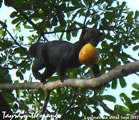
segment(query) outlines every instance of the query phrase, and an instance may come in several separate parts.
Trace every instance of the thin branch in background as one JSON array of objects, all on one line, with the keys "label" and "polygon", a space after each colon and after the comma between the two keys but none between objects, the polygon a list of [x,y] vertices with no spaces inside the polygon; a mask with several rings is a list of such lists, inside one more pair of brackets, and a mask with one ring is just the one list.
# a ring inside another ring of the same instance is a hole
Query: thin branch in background
[{"label": "thin branch in background", "polygon": [[109,113],[111,115],[115,112],[109,108],[104,102],[97,100],[98,104],[103,108],[105,112]]},{"label": "thin branch in background", "polygon": [[34,24],[32,20],[31,22],[31,19],[21,10],[15,7],[14,7],[27,21],[28,22],[35,28],[33,29],[36,29],[40,34],[39,38],[41,38],[41,36],[47,41],[48,41],[46,37],[44,36],[44,32],[40,32],[38,27],[37,27],[35,23]]},{"label": "thin branch in background", "polygon": [[24,60],[17,64],[12,66],[13,67],[8,67],[0,66],[0,68],[4,70],[8,70],[17,69],[17,67],[22,66],[25,62],[26,64],[26,60],[30,57],[28,55],[25,59],[24,57]]},{"label": "thin branch in background", "polygon": [[74,104],[75,102],[74,101],[76,97],[75,93],[71,98],[72,98],[70,101],[69,106],[64,110],[62,115],[61,116],[60,120],[63,120],[64,116],[69,112],[70,112],[70,110]]},{"label": "thin branch in background", "polygon": [[122,52],[122,56],[123,55],[129,58],[134,61],[136,61],[138,60],[132,57],[128,54],[124,52]]},{"label": "thin branch in background", "polygon": [[48,41],[46,37],[45,38],[45,34],[50,34],[62,32],[67,32],[76,31],[80,29],[83,29],[85,27],[85,23],[88,16],[88,12],[89,12],[91,6],[91,2],[90,1],[89,7],[86,14],[85,18],[84,23],[81,27],[77,28],[74,28],[66,30],[65,29],[63,30],[58,31],[46,32],[41,32],[41,34],[38,28],[35,24],[24,12],[25,11],[23,11],[15,6],[9,1],[8,0],[9,3],[7,4],[9,4],[17,11],[26,19],[26,21],[30,23],[34,28],[35,29],[40,33],[40,35],[37,41],[39,41],[41,37],[41,36],[47,41]]},{"label": "thin branch in background", "polygon": [[54,31],[50,32],[44,32],[44,34],[51,34],[56,33],[67,32],[76,31],[84,28],[85,26],[86,21],[90,10],[92,3],[91,5],[91,1],[90,0],[88,9],[86,13],[86,14],[83,25],[82,26],[78,28],[74,28],[65,30],[66,29]]},{"label": "thin branch in background", "polygon": [[[1,26],[2,26],[0,30],[4,28],[7,28],[7,25],[1,21],[0,22]],[[6,35],[6,31],[4,31],[4,34],[2,39],[4,40],[4,39]]]},{"label": "thin branch in background", "polygon": [[[23,10],[15,6],[10,2],[12,1],[7,0],[9,1],[7,1],[10,6],[11,6],[25,18],[28,23],[32,25],[34,29],[38,31],[40,34],[41,35],[42,35],[43,38],[47,41],[46,36],[45,38],[43,31],[41,34],[39,31],[39,29],[33,21],[27,16]],[[41,37],[41,36],[40,36],[40,37]]]},{"label": "thin branch in background", "polygon": [[92,5],[92,4],[91,0],[87,1],[89,5],[88,9],[85,16],[83,24],[85,27],[87,19],[87,18],[89,15],[90,9]]},{"label": "thin branch in background", "polygon": [[43,26],[41,28],[39,37],[37,41],[38,43],[40,40],[42,36],[44,39],[45,40],[48,42],[48,39],[45,37],[44,32],[46,24],[45,20],[46,22],[46,19],[44,19],[41,26]]},{"label": "thin branch in background", "polygon": [[6,67],[0,67],[0,68],[5,69],[10,69],[8,70],[12,69],[17,68],[15,67],[22,65],[25,61],[26,63],[26,61],[29,57],[28,53],[25,49],[25,48],[20,45],[12,35],[7,28],[7,25],[1,21],[0,22],[0,23],[5,30],[10,36],[16,45],[20,47],[27,55],[27,57],[20,63],[16,65],[11,68],[6,68],[8,67],[4,68]]},{"label": "thin branch in background", "polygon": [[12,101],[16,101],[23,110],[24,108],[24,110],[28,115],[29,113],[29,109],[27,105],[25,104],[23,100],[21,100],[19,101],[17,97],[14,97],[8,96]]},{"label": "thin branch in background", "polygon": [[38,30],[38,28],[34,22],[23,12],[25,11],[23,11],[19,8],[18,8],[11,3],[12,2],[8,0],[8,4],[11,6],[24,17],[28,23],[29,22],[34,28],[34,29]]},{"label": "thin branch in background", "polygon": [[66,29],[54,31],[50,32],[44,32],[44,34],[50,34],[63,32],[67,32],[76,31],[84,28],[84,26],[82,26],[78,28],[74,28],[65,30]]},{"label": "thin branch in background", "polygon": [[45,111],[47,107],[48,101],[49,101],[50,93],[52,91],[46,91],[45,94],[46,92],[45,96],[44,105],[41,112],[40,113],[41,116]]},{"label": "thin branch in background", "polygon": [[8,33],[15,43],[17,45],[22,48],[24,52],[26,52],[24,48],[24,47],[21,46],[12,35],[7,28],[7,25],[1,21],[0,22],[0,23],[7,33]]}]

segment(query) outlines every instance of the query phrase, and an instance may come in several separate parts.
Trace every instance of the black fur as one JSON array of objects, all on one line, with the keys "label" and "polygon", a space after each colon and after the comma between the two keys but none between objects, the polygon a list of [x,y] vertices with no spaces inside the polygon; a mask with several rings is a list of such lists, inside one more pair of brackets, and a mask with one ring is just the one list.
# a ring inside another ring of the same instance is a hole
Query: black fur
[{"label": "black fur", "polygon": [[[65,74],[66,69],[69,68],[75,68],[80,66],[81,64],[78,59],[80,50],[86,43],[90,43],[94,45],[95,47],[99,43],[101,35],[101,34],[97,29],[89,28],[84,28],[82,32],[80,38],[80,40],[75,43],[74,44],[67,41],[52,41],[45,43],[37,43],[30,46],[29,53],[30,55],[35,58],[32,68],[33,76],[34,74],[35,78],[41,80],[41,82],[45,82],[45,79],[52,76],[53,74],[53,73],[57,72],[62,82],[64,82],[62,81],[68,77]],[[99,73],[99,69],[98,65],[93,65],[92,68],[94,74],[96,77]],[[43,68],[45,68],[45,70],[42,74],[38,71]]]}]

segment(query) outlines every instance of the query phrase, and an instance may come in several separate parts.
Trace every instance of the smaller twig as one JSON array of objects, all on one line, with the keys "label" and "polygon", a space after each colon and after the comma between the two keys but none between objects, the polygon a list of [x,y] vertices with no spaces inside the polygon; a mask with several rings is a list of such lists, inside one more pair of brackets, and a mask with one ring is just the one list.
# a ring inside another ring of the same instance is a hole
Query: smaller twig
[{"label": "smaller twig", "polygon": [[69,105],[64,111],[60,119],[63,120],[64,116],[64,114],[65,116],[67,112],[70,111],[70,110],[74,104],[74,101],[76,97],[75,93],[72,97],[72,99],[70,101]]},{"label": "smaller twig", "polygon": [[25,104],[22,100],[18,100],[17,97],[14,97],[8,96],[12,101],[16,101],[20,106],[23,110],[24,109],[25,112],[29,114],[29,109],[27,105],[25,105]]},{"label": "smaller twig", "polygon": [[45,111],[49,113],[50,115],[50,113],[47,109],[46,110],[47,106],[49,100],[50,94],[51,91],[45,91],[46,95],[45,93],[45,98],[43,107],[37,119],[37,120],[41,120],[41,117],[39,116],[43,115],[43,114]]},{"label": "smaller twig", "polygon": [[90,10],[92,4],[90,0],[88,2],[89,6],[84,19],[83,25],[85,26],[86,25],[86,21],[89,14]]},{"label": "smaller twig", "polygon": [[22,48],[25,53],[27,52],[25,50],[24,47],[21,46],[12,35],[7,28],[7,25],[1,21],[0,22],[0,23],[8,34],[9,34],[12,39],[14,40],[15,44]]},{"label": "smaller twig", "polygon": [[32,22],[34,21],[30,21],[32,20],[23,12],[25,11],[23,11],[19,8],[12,4],[11,0],[7,0],[6,3],[7,1],[10,6],[11,6],[23,16],[36,30],[38,29],[37,26]]},{"label": "smaller twig", "polygon": [[100,106],[102,106],[102,107],[104,110],[105,111],[111,115],[115,112],[109,108],[104,102],[97,100],[99,101],[97,101]]},{"label": "smaller twig", "polygon": [[82,26],[78,28],[74,28],[65,30],[66,29],[62,30],[55,31],[49,32],[44,32],[44,34],[50,34],[63,32],[67,32],[76,31],[80,29],[84,28],[84,26]]},{"label": "smaller twig", "polygon": [[29,57],[28,55],[25,59],[24,57],[24,60],[17,64],[12,66],[13,67],[8,67],[0,66],[1,69],[6,70],[10,70],[18,68],[17,67],[18,65],[18,67],[24,64]]},{"label": "smaller twig", "polygon": [[138,60],[132,57],[128,54],[124,52],[122,52],[123,55],[131,59],[132,60],[136,61]]},{"label": "smaller twig", "polygon": [[27,16],[23,10],[17,7],[10,2],[12,1],[8,1],[9,6],[10,5],[24,17],[28,23],[32,25],[34,29],[38,31],[40,33],[40,38],[41,36],[46,40],[47,40],[46,37],[45,38],[43,31],[41,34],[39,31],[39,29],[35,23]]},{"label": "smaller twig", "polygon": [[38,32],[40,33],[39,37],[37,41],[38,43],[40,40],[42,36],[46,42],[47,41],[49,40],[45,37],[44,32],[46,24],[45,20],[46,22],[46,19],[44,19],[41,25],[39,26],[41,26],[41,30]]},{"label": "smaller twig", "polygon": [[40,115],[42,115],[45,111],[49,100],[50,94],[51,91],[46,91],[44,104],[42,111],[41,110]]}]

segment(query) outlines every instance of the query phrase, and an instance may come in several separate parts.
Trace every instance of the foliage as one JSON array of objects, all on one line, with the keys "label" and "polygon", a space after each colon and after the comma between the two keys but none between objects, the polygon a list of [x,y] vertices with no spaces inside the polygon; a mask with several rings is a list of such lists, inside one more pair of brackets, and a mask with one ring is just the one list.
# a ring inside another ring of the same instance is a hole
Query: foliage
[{"label": "foliage", "polygon": [[[6,70],[6,74],[1,72],[0,77],[2,83],[9,80],[14,83],[21,82],[32,82],[32,75],[26,78],[26,74],[30,74],[31,68],[31,59],[28,57],[27,50],[30,45],[31,44],[37,41],[47,41],[55,39],[60,40],[66,40],[75,42],[75,39],[78,40],[78,34],[82,26],[93,27],[100,29],[103,33],[103,39],[100,43],[99,49],[100,53],[100,59],[99,64],[101,68],[101,72],[104,73],[110,70],[116,66],[122,64],[136,60],[127,53],[126,54],[125,49],[132,47],[133,51],[138,51],[139,47],[139,11],[133,12],[128,9],[125,2],[120,3],[116,0],[83,0],[79,1],[73,0],[14,0],[5,0],[5,5],[14,8],[10,15],[12,22],[11,24],[15,27],[11,36],[7,30],[6,21],[2,21],[6,23],[4,24],[1,23],[0,30],[0,71]],[[134,90],[132,92],[133,97],[129,98],[125,93],[121,93],[120,97],[125,106],[115,105],[114,110],[111,110],[105,103],[105,101],[116,102],[116,97],[109,95],[104,95],[104,91],[111,88],[116,89],[119,81],[120,85],[122,88],[126,87],[126,83],[125,78],[121,78],[114,81],[103,88],[99,90],[69,88],[65,88],[54,90],[51,93],[47,110],[46,112],[50,115],[61,115],[63,119],[85,119],[92,116],[100,116],[102,112],[101,111],[100,106],[107,114],[117,116],[118,114],[124,116],[132,114],[139,108],[139,103],[137,102],[133,103],[133,100],[139,100],[139,85],[135,83],[133,85]],[[14,96],[10,97],[6,97],[7,101],[11,106],[14,112],[20,111],[27,114],[32,113],[38,113],[42,109],[45,95],[42,91],[32,90],[15,90],[9,92],[9,95],[14,94]],[[72,78],[88,78],[92,77],[91,71],[89,70],[87,66],[82,66],[81,68],[77,69],[68,70],[67,75]],[[16,71],[17,80],[10,78],[9,71]],[[49,77],[49,81],[54,81],[59,79],[57,75],[50,78]]]}]

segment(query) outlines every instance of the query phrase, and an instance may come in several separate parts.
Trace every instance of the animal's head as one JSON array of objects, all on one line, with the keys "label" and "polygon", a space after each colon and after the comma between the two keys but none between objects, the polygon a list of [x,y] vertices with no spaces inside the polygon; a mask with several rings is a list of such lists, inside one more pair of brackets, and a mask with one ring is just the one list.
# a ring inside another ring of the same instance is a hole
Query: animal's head
[{"label": "animal's head", "polygon": [[39,44],[40,43],[35,43],[34,45],[33,43],[29,49],[29,52],[28,52],[31,57],[36,57],[37,51]]},{"label": "animal's head", "polygon": [[82,42],[86,43],[90,43],[94,45],[95,46],[97,46],[98,42],[99,43],[102,36],[102,33],[98,30],[94,28],[84,28],[81,34],[80,39]]}]

